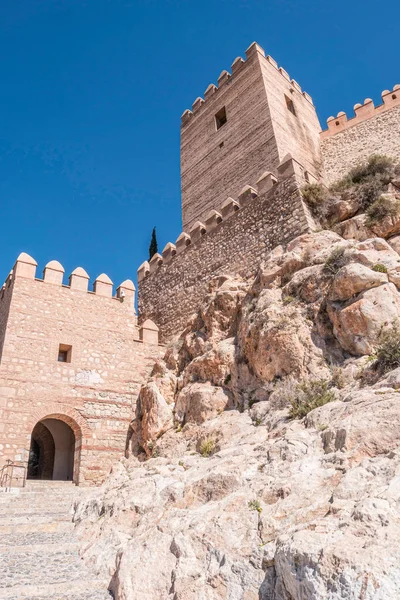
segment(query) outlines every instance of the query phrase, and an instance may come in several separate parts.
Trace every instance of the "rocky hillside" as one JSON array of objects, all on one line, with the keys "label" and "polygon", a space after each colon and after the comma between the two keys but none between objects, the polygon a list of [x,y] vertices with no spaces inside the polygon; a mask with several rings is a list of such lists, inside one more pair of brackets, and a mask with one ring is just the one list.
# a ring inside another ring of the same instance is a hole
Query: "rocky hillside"
[{"label": "rocky hillside", "polygon": [[[147,384],[142,388],[131,430],[129,456],[118,464],[104,486],[76,508],[75,519],[85,558],[110,578],[110,588],[117,600],[393,600],[400,597],[400,325],[400,220],[396,182],[382,181],[382,170],[357,182],[351,179],[333,192],[319,188],[304,193],[324,229],[295,239],[286,247],[276,247],[261,266],[255,281],[233,280],[227,276],[213,281],[200,313],[194,315],[184,332],[167,348],[164,360],[157,363]],[[375,203],[385,206],[379,217],[370,207]]]}]

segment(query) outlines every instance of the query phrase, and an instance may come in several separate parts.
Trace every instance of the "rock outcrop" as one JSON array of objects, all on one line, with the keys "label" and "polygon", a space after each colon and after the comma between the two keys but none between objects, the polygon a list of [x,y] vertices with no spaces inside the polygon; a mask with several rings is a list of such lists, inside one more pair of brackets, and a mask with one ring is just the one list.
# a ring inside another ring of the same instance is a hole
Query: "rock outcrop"
[{"label": "rock outcrop", "polygon": [[[127,456],[114,469],[104,486],[76,507],[75,518],[84,556],[101,573],[107,572],[116,600],[342,600],[391,600],[400,597],[400,410],[398,369],[381,371],[373,355],[380,348],[383,332],[396,325],[400,316],[400,294],[397,287],[400,258],[395,247],[379,237],[345,239],[332,230],[304,235],[270,253],[254,280],[239,281],[224,277],[214,280],[202,307],[156,365],[148,383],[141,388]],[[297,409],[305,396],[308,403],[303,413]]]}]

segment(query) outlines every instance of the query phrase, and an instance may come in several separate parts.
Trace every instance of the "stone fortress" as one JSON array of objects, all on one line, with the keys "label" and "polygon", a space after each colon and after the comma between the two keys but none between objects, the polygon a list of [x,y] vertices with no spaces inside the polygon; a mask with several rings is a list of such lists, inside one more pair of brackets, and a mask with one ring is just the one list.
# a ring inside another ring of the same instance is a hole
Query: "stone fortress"
[{"label": "stone fortress", "polygon": [[19,256],[0,293],[0,474],[7,472],[7,461],[15,462],[14,478],[22,477],[25,466],[29,478],[72,480],[78,484],[100,484],[114,462],[123,456],[129,442],[131,422],[139,389],[150,373],[155,360],[162,354],[162,345],[182,329],[209,290],[213,278],[225,275],[253,276],[261,260],[273,248],[317,227],[300,195],[303,184],[310,182],[333,182],[358,161],[376,152],[397,158],[400,153],[400,85],[382,93],[382,104],[376,107],[370,99],[354,106],[355,116],[349,119],[344,112],[328,119],[328,129],[322,131],[311,97],[255,42],[246,50],[246,59],[236,58],[230,72],[222,71],[217,86],[211,83],[205,92],[181,118],[182,234],[138,269],[139,319],[134,312],[135,286],[129,279],[119,286],[114,297],[112,281],[104,274],[95,279],[93,291],[88,291],[88,274],[80,267],[69,276],[69,285],[63,284],[64,268],[54,260],[44,268],[43,279],[36,279],[36,261],[24,253]]}]

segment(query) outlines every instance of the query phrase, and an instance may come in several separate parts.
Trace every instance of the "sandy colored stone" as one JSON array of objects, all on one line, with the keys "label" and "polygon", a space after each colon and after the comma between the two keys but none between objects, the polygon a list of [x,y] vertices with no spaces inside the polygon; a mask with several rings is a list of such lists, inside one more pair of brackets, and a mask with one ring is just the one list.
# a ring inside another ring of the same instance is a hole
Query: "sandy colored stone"
[{"label": "sandy colored stone", "polygon": [[333,301],[345,301],[362,292],[388,282],[388,274],[377,272],[361,264],[353,263],[341,268],[335,276],[329,294],[329,298]]},{"label": "sandy colored stone", "polygon": [[379,341],[379,337],[382,329],[396,321],[400,316],[400,297],[393,283],[388,283],[361,293],[356,299],[345,304],[333,303],[328,305],[328,313],[332,321],[334,334],[344,349],[353,354],[358,355],[373,353]]}]

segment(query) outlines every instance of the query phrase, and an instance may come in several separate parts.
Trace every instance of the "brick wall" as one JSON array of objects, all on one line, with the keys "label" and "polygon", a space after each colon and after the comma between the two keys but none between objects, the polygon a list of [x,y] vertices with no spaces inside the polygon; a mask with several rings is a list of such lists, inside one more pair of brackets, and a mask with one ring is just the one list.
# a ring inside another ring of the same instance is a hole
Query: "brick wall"
[{"label": "brick wall", "polygon": [[[77,290],[32,278],[32,270],[25,276],[18,275],[18,269],[14,269],[15,278],[5,292],[12,295],[0,368],[0,466],[6,459],[27,460],[29,451],[31,432],[36,423],[45,418],[59,418],[71,426],[77,437],[75,457],[75,480],[87,484],[101,482],[113,463],[124,455],[129,426],[133,416],[140,386],[148,376],[156,359],[161,353],[160,346],[140,342],[132,296],[121,299],[103,296],[104,289],[98,286],[98,293]],[[59,344],[72,345],[71,362],[58,362]]]},{"label": "brick wall", "polygon": [[[210,280],[219,274],[236,275],[246,277],[254,275],[263,257],[276,245],[286,243],[295,237],[309,230],[311,224],[308,213],[301,199],[299,187],[304,182],[293,172],[275,185],[266,193],[249,200],[234,214],[219,224],[170,260],[167,264],[161,264],[158,269],[144,276],[139,275],[139,311],[141,319],[150,318],[159,326],[161,338],[166,341],[184,328],[190,315],[197,310],[207,291]],[[294,165],[296,161],[289,160],[289,167]]]}]

